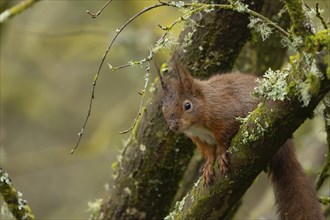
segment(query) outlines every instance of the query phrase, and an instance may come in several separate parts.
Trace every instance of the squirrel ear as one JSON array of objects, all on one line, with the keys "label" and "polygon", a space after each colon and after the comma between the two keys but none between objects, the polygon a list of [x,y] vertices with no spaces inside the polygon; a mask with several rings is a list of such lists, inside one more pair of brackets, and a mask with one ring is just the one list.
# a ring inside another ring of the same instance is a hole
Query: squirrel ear
[{"label": "squirrel ear", "polygon": [[176,72],[177,74],[181,85],[186,92],[191,92],[193,88],[193,79],[191,75],[187,72],[186,68],[177,65],[177,63],[176,62],[175,66]]},{"label": "squirrel ear", "polygon": [[[185,93],[192,95],[196,97],[203,97],[203,94],[198,84],[197,85],[194,79],[188,72],[186,68],[181,66],[175,65],[176,71],[180,81],[180,83]],[[180,67],[182,68],[179,68]]]},{"label": "squirrel ear", "polygon": [[158,76],[161,83],[162,88],[164,92],[167,92],[169,90],[167,85],[164,80],[160,72],[160,70],[155,60],[153,61],[155,61],[155,65],[157,70]]}]

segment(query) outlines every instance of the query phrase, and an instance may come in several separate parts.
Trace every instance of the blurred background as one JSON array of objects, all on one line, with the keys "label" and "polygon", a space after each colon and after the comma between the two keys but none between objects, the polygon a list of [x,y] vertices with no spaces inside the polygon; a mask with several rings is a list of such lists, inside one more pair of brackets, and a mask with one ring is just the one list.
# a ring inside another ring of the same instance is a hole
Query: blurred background
[{"label": "blurred background", "polygon": [[[96,91],[96,97],[89,122],[78,150],[73,155],[69,154],[75,143],[87,113],[92,82],[106,48],[119,27],[137,12],[158,1],[113,1],[98,18],[92,19],[85,11],[97,12],[106,1],[80,0],[71,1],[59,0],[45,0],[39,2],[23,13],[11,19],[0,26],[0,93],[1,116],[0,139],[0,164],[10,175],[16,188],[23,193],[37,219],[88,219],[89,215],[87,203],[105,195],[105,186],[111,178],[111,167],[129,134],[122,135],[118,132],[129,128],[133,122],[138,110],[141,98],[137,93],[143,89],[145,69],[137,67],[132,67],[113,72],[108,69],[107,62],[116,67],[132,60],[139,60],[148,55],[148,48],[153,45],[162,34],[158,24],[165,26],[170,24],[179,14],[177,10],[169,8],[156,9],[142,16],[126,28],[115,43],[108,56],[101,72]],[[314,179],[325,158],[326,150],[324,123],[321,117],[308,121],[296,132],[299,158],[309,175]],[[243,205],[237,215],[237,219],[266,219],[273,218],[275,214],[272,192],[266,174],[261,174],[244,198]],[[157,63],[165,62],[169,51],[157,54]],[[329,195],[330,181],[322,188],[320,194]],[[1,11],[9,1],[0,0]],[[156,75],[154,67],[151,68],[151,79]],[[20,2],[10,0],[9,6]],[[4,203],[0,199],[0,206]]]}]

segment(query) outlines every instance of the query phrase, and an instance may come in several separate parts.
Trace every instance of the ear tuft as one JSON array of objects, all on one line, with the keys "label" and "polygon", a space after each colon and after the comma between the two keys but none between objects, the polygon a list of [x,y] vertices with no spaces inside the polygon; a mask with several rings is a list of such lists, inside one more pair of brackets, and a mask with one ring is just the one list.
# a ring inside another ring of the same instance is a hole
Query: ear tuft
[{"label": "ear tuft", "polygon": [[[159,68],[155,60],[155,65],[157,70],[158,76],[161,83],[162,88],[164,92],[167,92],[169,89],[162,76]],[[164,69],[163,65],[164,67],[164,63],[161,68],[162,72],[164,72],[163,69]]]},{"label": "ear tuft", "polygon": [[184,66],[177,63],[175,63],[175,70],[177,74],[181,85],[185,92],[189,93],[192,92],[194,82],[193,82],[194,80],[190,74],[189,74]]}]

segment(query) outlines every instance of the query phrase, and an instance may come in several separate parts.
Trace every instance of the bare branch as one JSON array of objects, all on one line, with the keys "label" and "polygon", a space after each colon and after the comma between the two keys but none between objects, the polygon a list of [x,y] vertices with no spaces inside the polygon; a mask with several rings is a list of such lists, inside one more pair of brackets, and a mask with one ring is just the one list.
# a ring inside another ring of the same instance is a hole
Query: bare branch
[{"label": "bare branch", "polygon": [[94,14],[88,10],[85,11],[93,18],[95,18],[99,16],[102,12],[112,1],[113,0],[108,0],[102,8],[95,14]]}]

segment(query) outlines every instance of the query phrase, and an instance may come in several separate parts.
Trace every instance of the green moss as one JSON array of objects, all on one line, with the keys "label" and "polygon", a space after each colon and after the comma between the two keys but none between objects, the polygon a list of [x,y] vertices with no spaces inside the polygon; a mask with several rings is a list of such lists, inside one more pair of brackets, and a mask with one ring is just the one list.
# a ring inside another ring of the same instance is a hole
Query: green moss
[{"label": "green moss", "polygon": [[287,8],[292,21],[292,32],[296,34],[295,35],[299,36],[303,36],[303,37],[308,35],[311,34],[310,27],[305,26],[308,25],[309,25],[309,21],[305,14],[303,7],[303,4],[301,0],[285,0],[286,8]]},{"label": "green moss", "polygon": [[118,167],[118,162],[116,161],[113,163],[112,163],[111,167],[114,172]]},{"label": "green moss", "polygon": [[144,113],[146,111],[146,107],[143,107],[141,110],[141,114],[137,119],[136,123],[132,130],[132,140],[135,141],[137,140],[137,130],[139,126],[139,122],[140,123]]},{"label": "green moss", "polygon": [[330,47],[330,30],[322,30],[313,35],[306,37],[304,42],[305,46],[305,51],[310,53],[314,53],[321,50],[325,47],[329,49]]},{"label": "green moss", "polygon": [[298,53],[295,55],[293,55],[289,57],[290,61],[291,65],[292,64],[296,63],[299,59],[300,58],[300,54]]},{"label": "green moss", "polygon": [[319,200],[323,205],[327,205],[330,204],[330,197],[323,196],[319,198]]},{"label": "green moss", "polygon": [[330,79],[330,53],[328,53],[324,58],[324,62],[327,67],[326,72],[327,79]]},{"label": "green moss", "polygon": [[295,87],[296,89],[296,85],[295,81],[290,81],[290,83],[289,83],[287,88],[288,94],[294,94],[296,92]]},{"label": "green moss", "polygon": [[167,63],[163,63],[160,68],[160,72],[163,74],[169,73],[168,72],[168,64]]},{"label": "green moss", "polygon": [[320,88],[320,82],[323,76],[323,74],[319,72],[315,62],[315,53],[301,52],[303,53],[290,57],[290,61],[291,69],[289,78],[290,82],[289,82],[287,87],[288,95],[291,99],[297,99],[303,103],[303,106],[307,106],[313,95],[317,94]]},{"label": "green moss", "polygon": [[308,90],[311,94],[315,95],[319,92],[320,86],[320,81],[318,77],[318,76],[313,73],[311,73],[307,75],[307,77],[306,82],[308,86]]},{"label": "green moss", "polygon": [[[261,102],[258,106],[248,117],[247,119],[242,126],[243,127],[241,135],[243,144],[246,144],[260,139],[264,135],[271,123],[271,118],[269,118],[267,114],[264,113],[265,103]],[[252,127],[250,123],[248,123],[248,121],[253,122],[253,126]],[[230,151],[234,151],[233,150],[237,151],[237,149],[230,149]],[[236,147],[236,144],[231,145]]]}]

